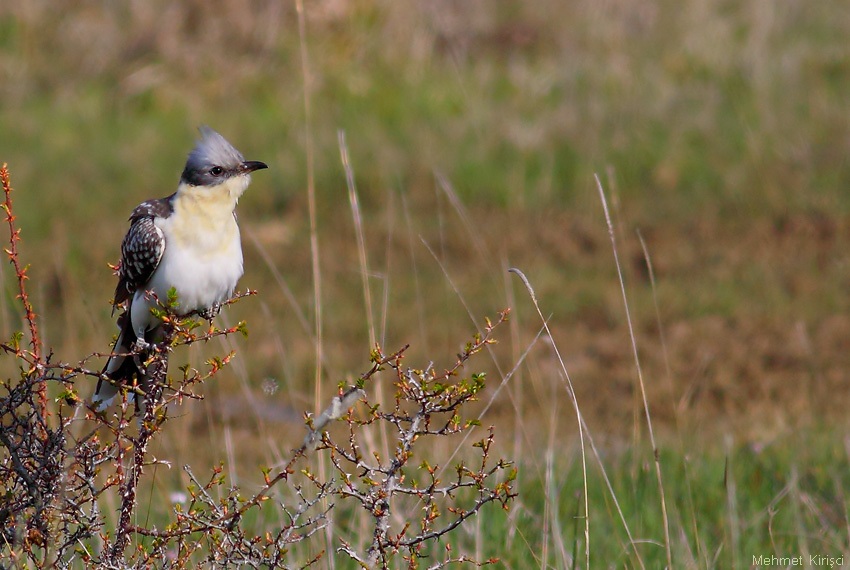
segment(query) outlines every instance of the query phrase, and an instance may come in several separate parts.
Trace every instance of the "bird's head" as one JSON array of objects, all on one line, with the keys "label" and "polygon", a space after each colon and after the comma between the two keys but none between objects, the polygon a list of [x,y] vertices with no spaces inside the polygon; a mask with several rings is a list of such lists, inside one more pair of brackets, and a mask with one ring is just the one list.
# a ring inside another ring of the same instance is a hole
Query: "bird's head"
[{"label": "bird's head", "polygon": [[200,129],[201,137],[189,155],[181,177],[181,187],[187,187],[195,191],[225,191],[230,198],[238,199],[250,183],[250,174],[257,170],[268,168],[265,163],[258,161],[245,161],[243,155],[220,134],[209,127],[203,125]]}]

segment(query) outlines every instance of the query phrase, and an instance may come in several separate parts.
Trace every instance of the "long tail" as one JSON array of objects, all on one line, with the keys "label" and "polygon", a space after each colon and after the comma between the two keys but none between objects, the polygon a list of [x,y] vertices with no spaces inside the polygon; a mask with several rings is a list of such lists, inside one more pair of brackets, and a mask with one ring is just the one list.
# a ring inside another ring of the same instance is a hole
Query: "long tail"
[{"label": "long tail", "polygon": [[[109,358],[101,374],[110,380],[99,379],[98,383],[92,399],[97,411],[102,411],[111,405],[121,386],[130,385],[135,381],[140,384],[144,383],[137,362],[145,362],[149,356],[149,352],[143,351],[135,357],[125,356],[136,348],[137,336],[132,326],[129,310],[125,310],[119,317],[117,323],[120,329],[119,335],[112,349],[113,356]],[[151,331],[144,336],[150,336]]]}]

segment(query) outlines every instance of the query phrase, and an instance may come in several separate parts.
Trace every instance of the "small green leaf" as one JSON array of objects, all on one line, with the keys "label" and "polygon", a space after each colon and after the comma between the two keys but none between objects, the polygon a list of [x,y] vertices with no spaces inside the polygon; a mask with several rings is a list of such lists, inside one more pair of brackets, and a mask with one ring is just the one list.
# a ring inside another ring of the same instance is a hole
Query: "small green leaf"
[{"label": "small green leaf", "polygon": [[179,306],[178,299],[177,291],[175,287],[171,287],[167,293],[167,299],[165,305],[169,308],[175,308]]},{"label": "small green leaf", "polygon": [[20,349],[20,344],[23,337],[23,331],[17,331],[12,334],[10,341],[10,346],[16,351]]}]

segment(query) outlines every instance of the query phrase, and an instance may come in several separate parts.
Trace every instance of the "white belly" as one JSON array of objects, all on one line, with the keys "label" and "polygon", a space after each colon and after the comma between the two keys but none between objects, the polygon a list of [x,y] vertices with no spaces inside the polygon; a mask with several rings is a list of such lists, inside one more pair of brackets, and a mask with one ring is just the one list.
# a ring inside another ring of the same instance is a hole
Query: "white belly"
[{"label": "white belly", "polygon": [[168,243],[161,262],[148,287],[162,300],[166,299],[169,290],[173,288],[177,291],[178,313],[183,314],[193,311],[206,309],[229,298],[232,294],[243,271],[243,260],[238,230],[234,239],[218,248],[210,250],[193,247],[171,247]]},{"label": "white belly", "polygon": [[166,241],[165,251],[158,267],[149,283],[134,295],[132,313],[133,329],[142,334],[158,324],[150,313],[150,308],[156,306],[156,299],[145,299],[146,291],[152,291],[161,303],[165,302],[171,289],[175,289],[177,294],[177,314],[184,314],[207,309],[228,299],[232,294],[243,272],[243,261],[240,234],[235,220],[231,214],[223,224],[175,224],[175,216],[157,222],[163,231]]}]

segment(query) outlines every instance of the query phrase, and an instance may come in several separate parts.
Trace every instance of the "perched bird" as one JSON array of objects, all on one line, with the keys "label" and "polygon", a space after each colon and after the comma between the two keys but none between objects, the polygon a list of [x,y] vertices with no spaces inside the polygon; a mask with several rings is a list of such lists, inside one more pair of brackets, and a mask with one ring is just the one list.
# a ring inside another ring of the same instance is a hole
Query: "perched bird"
[{"label": "perched bird", "polygon": [[[235,210],[239,198],[250,184],[252,171],[268,168],[264,162],[248,161],[218,132],[205,126],[200,128],[201,137],[189,155],[176,192],[167,197],[145,201],[135,208],[130,217],[130,228],[123,240],[114,303],[124,309],[118,320],[120,332],[92,399],[97,411],[103,411],[112,401],[122,385],[131,384],[134,377],[142,386],[145,380],[139,377],[138,363],[147,360],[151,343],[158,342],[161,322],[150,310],[165,301],[171,288],[177,292],[177,311],[182,315],[199,311],[210,319],[217,314],[221,304],[231,296],[244,270],[240,236]],[[126,355],[135,349],[141,352],[136,360]]]}]

